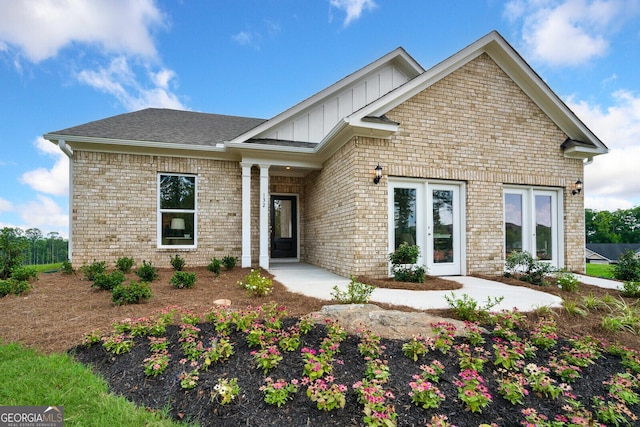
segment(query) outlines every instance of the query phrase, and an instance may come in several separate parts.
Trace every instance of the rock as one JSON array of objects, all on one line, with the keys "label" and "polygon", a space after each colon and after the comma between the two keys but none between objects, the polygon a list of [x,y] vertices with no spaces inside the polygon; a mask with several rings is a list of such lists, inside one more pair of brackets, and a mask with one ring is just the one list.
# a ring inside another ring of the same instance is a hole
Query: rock
[{"label": "rock", "polygon": [[214,301],[213,300],[213,304],[217,306],[231,306],[231,301],[228,299],[218,299]]},{"label": "rock", "polygon": [[320,312],[311,313],[320,321],[330,318],[338,321],[343,328],[350,334],[356,334],[359,329],[367,329],[384,338],[397,339],[407,339],[419,334],[423,336],[433,336],[431,325],[440,321],[444,321],[454,324],[457,329],[457,335],[463,335],[466,329],[464,323],[458,320],[436,316],[423,312],[406,312],[395,310],[385,310],[373,304],[344,304],[324,306]]}]

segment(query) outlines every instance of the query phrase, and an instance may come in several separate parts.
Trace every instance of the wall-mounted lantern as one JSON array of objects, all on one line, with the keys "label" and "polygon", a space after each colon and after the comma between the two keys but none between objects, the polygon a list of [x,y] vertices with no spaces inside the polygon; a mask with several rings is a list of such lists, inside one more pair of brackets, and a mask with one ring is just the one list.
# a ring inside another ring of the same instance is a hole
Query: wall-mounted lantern
[{"label": "wall-mounted lantern", "polygon": [[382,168],[379,164],[374,169],[375,172],[375,176],[373,180],[374,184],[378,184],[380,182],[382,175]]},{"label": "wall-mounted lantern", "polygon": [[572,195],[574,195],[574,196],[582,192],[583,184],[581,180],[577,180],[572,186]]}]

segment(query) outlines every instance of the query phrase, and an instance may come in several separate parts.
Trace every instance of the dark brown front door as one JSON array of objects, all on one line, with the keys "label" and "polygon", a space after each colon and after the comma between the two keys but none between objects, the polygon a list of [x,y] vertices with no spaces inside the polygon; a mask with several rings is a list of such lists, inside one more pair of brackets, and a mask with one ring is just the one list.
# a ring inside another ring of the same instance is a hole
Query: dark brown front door
[{"label": "dark brown front door", "polygon": [[271,221],[271,258],[297,258],[297,209],[295,196],[279,196],[275,195],[271,197],[270,223]]}]

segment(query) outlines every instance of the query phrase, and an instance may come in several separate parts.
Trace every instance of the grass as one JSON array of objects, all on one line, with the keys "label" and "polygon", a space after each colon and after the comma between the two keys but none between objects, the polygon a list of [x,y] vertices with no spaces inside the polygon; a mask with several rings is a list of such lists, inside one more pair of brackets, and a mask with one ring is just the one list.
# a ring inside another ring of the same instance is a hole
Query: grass
[{"label": "grass", "polygon": [[9,406],[63,406],[65,426],[155,426],[159,427],[185,425],[172,422],[161,412],[152,412],[140,409],[122,397],[118,397],[108,392],[107,384],[89,369],[65,354],[42,355],[33,350],[26,349],[17,344],[0,344],[0,362],[3,380],[0,384],[0,403]]},{"label": "grass", "polygon": [[32,267],[36,269],[39,273],[50,271],[58,270],[62,267],[62,263],[54,263],[52,264],[42,264],[30,265],[30,267]]},{"label": "grass", "polygon": [[598,264],[586,263],[586,274],[589,276],[607,278],[612,279],[614,278],[611,264]]}]

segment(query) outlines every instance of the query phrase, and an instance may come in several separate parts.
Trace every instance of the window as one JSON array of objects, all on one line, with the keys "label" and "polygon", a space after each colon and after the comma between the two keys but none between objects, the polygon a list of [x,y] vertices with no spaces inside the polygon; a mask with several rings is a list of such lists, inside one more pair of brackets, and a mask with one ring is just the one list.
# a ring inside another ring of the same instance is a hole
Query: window
[{"label": "window", "polygon": [[158,178],[158,232],[159,240],[158,244],[160,247],[169,246],[195,247],[197,240],[196,191],[196,175],[160,174]]}]

